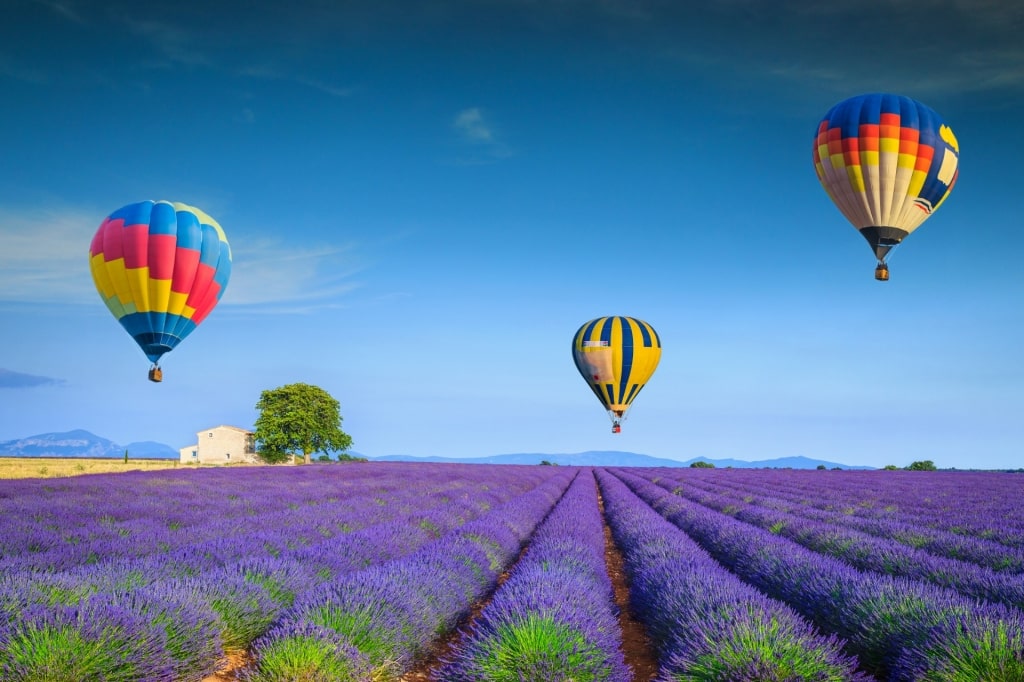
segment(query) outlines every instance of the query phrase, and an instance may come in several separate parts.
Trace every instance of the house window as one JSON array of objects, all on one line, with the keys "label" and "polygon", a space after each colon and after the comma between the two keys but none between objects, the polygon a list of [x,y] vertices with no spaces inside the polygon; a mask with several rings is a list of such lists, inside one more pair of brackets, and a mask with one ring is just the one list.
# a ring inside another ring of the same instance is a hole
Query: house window
[{"label": "house window", "polygon": [[226,459],[230,460],[230,453],[226,453]]},{"label": "house window", "polygon": [[193,450],[191,453],[192,458],[197,458],[197,450]]},{"label": "house window", "polygon": [[212,433],[214,432],[209,432],[208,435],[208,437],[212,438],[214,434]]}]

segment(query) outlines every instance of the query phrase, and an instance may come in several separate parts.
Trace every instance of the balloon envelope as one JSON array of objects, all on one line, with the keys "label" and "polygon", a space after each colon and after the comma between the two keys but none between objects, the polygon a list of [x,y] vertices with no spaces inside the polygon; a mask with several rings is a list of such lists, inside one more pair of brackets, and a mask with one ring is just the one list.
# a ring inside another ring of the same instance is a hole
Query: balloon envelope
[{"label": "balloon envelope", "polygon": [[917,228],[942,204],[957,180],[959,153],[958,141],[952,131],[934,110],[908,97],[890,94],[866,94],[847,99],[834,106],[819,123],[813,147],[813,163],[821,184],[842,213],[866,238],[879,261],[883,262],[889,251]]},{"label": "balloon envelope", "polygon": [[609,414],[614,424],[619,422],[654,372],[661,357],[661,344],[660,337],[650,324],[632,317],[610,316],[590,320],[579,328],[573,338],[572,347],[574,361],[577,369]]},{"label": "balloon envelope", "polygon": [[111,312],[154,364],[161,356],[174,348],[204,320],[223,295],[231,272],[231,253],[224,231],[215,220],[199,209],[184,204],[164,201],[144,201],[122,207],[106,218],[95,233],[90,248],[90,268],[97,290]]}]

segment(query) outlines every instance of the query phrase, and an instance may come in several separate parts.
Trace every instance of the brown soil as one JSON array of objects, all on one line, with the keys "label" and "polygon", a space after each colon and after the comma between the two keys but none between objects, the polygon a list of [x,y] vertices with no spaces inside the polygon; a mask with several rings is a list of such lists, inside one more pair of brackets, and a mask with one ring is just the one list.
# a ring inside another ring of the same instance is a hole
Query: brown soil
[{"label": "brown soil", "polygon": [[232,651],[226,652],[224,665],[214,674],[203,678],[202,682],[235,682],[239,679],[237,674],[250,662],[250,657],[246,651],[242,650],[240,651]]},{"label": "brown soil", "polygon": [[[629,589],[622,554],[614,542],[610,528],[605,520],[604,524],[605,546],[605,558],[608,574],[612,582],[616,604],[620,610],[619,619],[623,643],[622,649],[625,661],[633,671],[632,682],[648,682],[654,679],[658,671],[658,663],[657,658],[643,624],[634,618],[630,610],[629,601]],[[599,492],[599,503],[603,518],[604,514],[604,504]]]}]

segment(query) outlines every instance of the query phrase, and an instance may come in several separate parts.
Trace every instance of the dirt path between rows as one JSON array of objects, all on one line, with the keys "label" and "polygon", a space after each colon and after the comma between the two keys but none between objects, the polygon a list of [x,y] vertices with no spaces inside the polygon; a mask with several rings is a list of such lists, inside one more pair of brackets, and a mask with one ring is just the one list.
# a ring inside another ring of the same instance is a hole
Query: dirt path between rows
[{"label": "dirt path between rows", "polygon": [[598,496],[604,528],[605,544],[605,560],[609,577],[612,582],[616,604],[619,609],[619,622],[622,633],[622,649],[626,664],[633,670],[632,682],[648,682],[654,679],[658,671],[658,663],[657,658],[643,624],[634,618],[630,610],[629,599],[629,588],[622,554],[615,543],[605,517],[603,499],[599,492]]}]

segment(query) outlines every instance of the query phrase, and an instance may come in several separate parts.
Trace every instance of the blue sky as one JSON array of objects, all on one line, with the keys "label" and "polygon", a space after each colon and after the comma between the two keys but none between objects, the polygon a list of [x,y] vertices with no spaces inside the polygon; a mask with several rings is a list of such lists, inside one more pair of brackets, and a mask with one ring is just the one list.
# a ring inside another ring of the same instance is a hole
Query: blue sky
[{"label": "blue sky", "polygon": [[[260,391],[299,381],[320,385],[341,402],[344,428],[362,453],[470,456],[515,452],[563,453],[615,449],[685,460],[697,456],[759,460],[795,454],[874,467],[929,458],[944,467],[1016,467],[1024,464],[1024,281],[1019,158],[1024,150],[1024,7],[1009,2],[865,1],[859,3],[609,0],[174,2],[6,0],[0,14],[0,441],[81,427],[120,443],[150,439],[181,448],[212,424],[252,425]],[[875,282],[871,249],[833,206],[815,178],[810,149],[820,116],[843,98],[876,90],[908,94],[936,109],[954,130],[961,145],[961,177],[945,205],[892,254],[890,283]],[[233,276],[219,307],[164,361],[164,383],[146,382],[147,359],[104,307],[88,274],[87,245],[102,219],[121,205],[160,198],[198,206],[220,221],[233,248]],[[663,339],[663,361],[618,435],[573,365],[569,343],[579,324],[601,315],[630,315],[651,322]]]}]

